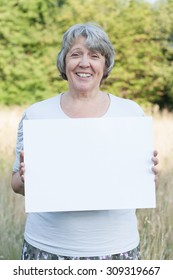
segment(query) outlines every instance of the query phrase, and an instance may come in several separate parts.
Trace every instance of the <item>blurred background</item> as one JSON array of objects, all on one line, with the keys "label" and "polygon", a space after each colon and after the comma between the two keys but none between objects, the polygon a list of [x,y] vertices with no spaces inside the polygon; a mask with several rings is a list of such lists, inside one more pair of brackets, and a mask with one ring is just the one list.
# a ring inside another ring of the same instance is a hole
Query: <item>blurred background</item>
[{"label": "blurred background", "polygon": [[32,103],[51,97],[67,89],[67,84],[60,77],[56,67],[56,58],[61,46],[63,33],[73,24],[91,21],[100,24],[108,34],[115,49],[115,66],[107,80],[102,85],[102,90],[109,92],[117,96],[134,100],[142,107],[146,115],[153,115],[153,123],[155,147],[159,153],[159,186],[157,192],[157,209],[143,209],[137,210],[138,220],[141,239],[142,259],[173,259],[173,224],[172,220],[173,206],[173,93],[173,0],[152,1],[148,0],[114,0],[110,1],[104,0],[46,0],[0,0],[0,259],[20,259],[21,248],[23,240],[23,233],[26,216],[24,206],[24,198],[12,192],[10,184],[12,168],[15,156],[15,148],[18,123],[24,110]]}]

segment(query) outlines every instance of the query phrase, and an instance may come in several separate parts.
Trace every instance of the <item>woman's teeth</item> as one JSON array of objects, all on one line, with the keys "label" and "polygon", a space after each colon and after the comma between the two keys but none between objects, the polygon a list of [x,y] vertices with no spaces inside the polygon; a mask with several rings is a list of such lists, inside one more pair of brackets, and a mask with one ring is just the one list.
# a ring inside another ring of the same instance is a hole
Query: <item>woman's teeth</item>
[{"label": "woman's teeth", "polygon": [[83,73],[77,73],[77,76],[84,78],[92,76],[90,75],[92,74]]}]

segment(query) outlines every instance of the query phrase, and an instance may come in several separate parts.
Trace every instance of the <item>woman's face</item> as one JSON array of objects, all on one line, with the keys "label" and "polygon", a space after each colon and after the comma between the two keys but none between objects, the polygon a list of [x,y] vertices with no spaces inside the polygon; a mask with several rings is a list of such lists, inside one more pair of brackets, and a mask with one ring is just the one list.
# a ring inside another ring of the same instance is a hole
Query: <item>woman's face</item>
[{"label": "woman's face", "polygon": [[85,38],[81,36],[81,37],[77,38],[69,51],[66,56],[66,74],[68,79],[69,89],[70,91],[87,92],[95,91],[99,91],[100,83],[102,79],[104,73],[105,65],[105,57],[100,54],[100,53],[89,50],[85,44],[86,40]]}]

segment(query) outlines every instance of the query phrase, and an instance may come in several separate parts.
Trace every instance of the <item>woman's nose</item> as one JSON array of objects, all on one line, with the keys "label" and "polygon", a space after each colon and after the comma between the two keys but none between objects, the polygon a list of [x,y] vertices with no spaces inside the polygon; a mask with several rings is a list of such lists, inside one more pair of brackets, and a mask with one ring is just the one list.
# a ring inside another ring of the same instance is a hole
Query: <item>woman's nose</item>
[{"label": "woman's nose", "polygon": [[87,55],[83,55],[81,58],[79,65],[79,66],[84,67],[89,67],[90,65],[89,59]]}]

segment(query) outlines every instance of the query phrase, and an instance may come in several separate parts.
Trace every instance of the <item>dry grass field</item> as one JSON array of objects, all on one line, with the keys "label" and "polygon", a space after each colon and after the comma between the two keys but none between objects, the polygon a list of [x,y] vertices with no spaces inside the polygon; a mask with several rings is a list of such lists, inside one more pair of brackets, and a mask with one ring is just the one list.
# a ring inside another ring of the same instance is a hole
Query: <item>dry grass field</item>
[{"label": "dry grass field", "polygon": [[20,259],[20,254],[23,238],[23,233],[25,217],[24,210],[24,199],[22,196],[14,194],[11,188],[11,182],[12,166],[15,156],[15,152],[14,148],[16,141],[16,134],[17,130],[18,122],[21,116],[22,109],[18,108],[5,108],[0,107],[0,259]]},{"label": "dry grass field", "polygon": [[159,184],[158,189],[156,194],[157,202],[157,209],[151,209],[139,210],[138,213],[139,226],[141,239],[141,245],[142,255],[143,259],[168,260],[173,258],[173,222],[172,218],[173,208],[173,114],[172,114],[165,111],[160,114],[158,112],[153,115],[155,146],[159,153]]},{"label": "dry grass field", "polygon": [[[173,222],[172,218],[173,208],[173,114],[166,112],[161,113],[157,112],[153,112],[153,118],[155,142],[155,147],[159,152],[159,186],[157,192],[157,209],[141,209],[137,211],[141,241],[142,259],[163,260],[173,259]],[[15,108],[0,107],[0,259],[20,259],[20,255],[23,238],[23,233],[25,220],[24,205],[24,198],[21,196],[13,193],[10,185],[12,164],[15,157],[15,149],[17,126],[24,108],[13,107]]]}]

